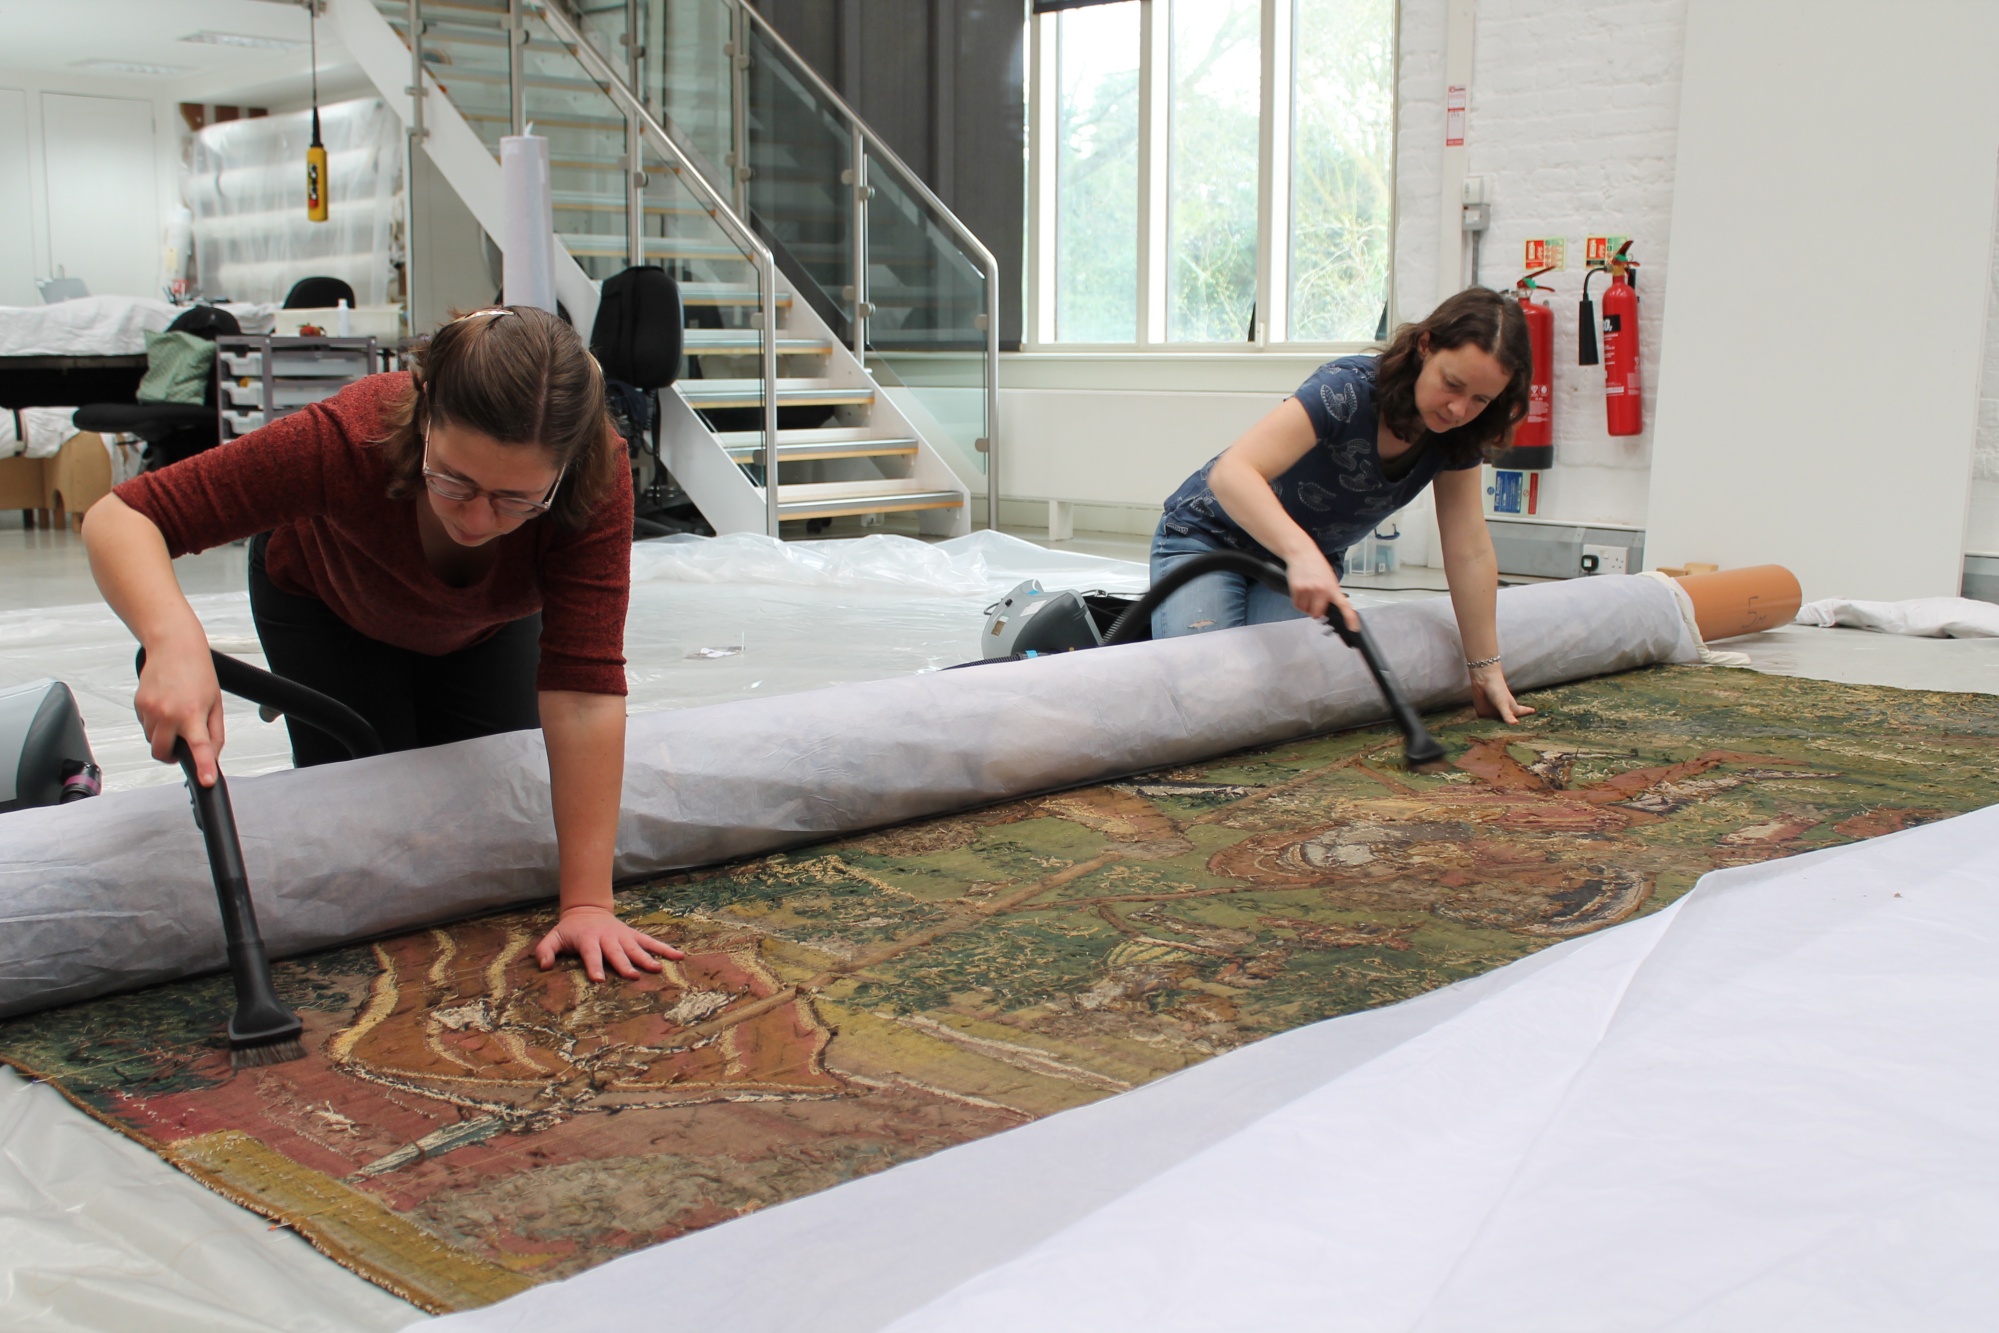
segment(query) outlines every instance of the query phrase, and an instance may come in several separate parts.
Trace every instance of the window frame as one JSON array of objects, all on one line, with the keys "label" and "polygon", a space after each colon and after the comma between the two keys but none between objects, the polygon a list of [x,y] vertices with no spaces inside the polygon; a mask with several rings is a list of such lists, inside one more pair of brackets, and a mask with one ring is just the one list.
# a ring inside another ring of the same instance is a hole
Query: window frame
[{"label": "window frame", "polygon": [[[1114,0],[1140,5],[1137,237],[1137,336],[1134,342],[1088,343],[1055,338],[1057,189],[1059,158],[1059,9],[1029,17],[1028,120],[1029,170],[1023,353],[1248,355],[1352,352],[1376,347],[1375,340],[1327,341],[1285,338],[1290,290],[1291,157],[1294,0],[1260,0],[1260,86],[1255,338],[1237,342],[1168,341],[1168,198],[1171,5],[1201,0]],[[1390,328],[1398,322],[1395,275],[1400,131],[1400,95],[1391,110],[1387,302]],[[1397,4],[1391,37],[1392,87],[1399,90],[1401,69],[1400,8]]]}]

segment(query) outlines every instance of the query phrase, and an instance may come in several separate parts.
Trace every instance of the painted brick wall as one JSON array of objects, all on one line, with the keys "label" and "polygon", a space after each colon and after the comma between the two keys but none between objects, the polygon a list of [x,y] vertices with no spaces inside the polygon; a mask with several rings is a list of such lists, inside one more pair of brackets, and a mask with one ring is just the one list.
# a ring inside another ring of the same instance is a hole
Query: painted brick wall
[{"label": "painted brick wall", "polygon": [[[1668,252],[1686,0],[1478,0],[1466,142],[1469,173],[1488,178],[1493,220],[1482,246],[1479,278],[1486,286],[1507,286],[1518,277],[1522,242],[1532,236],[1566,236],[1571,241],[1569,270],[1554,275],[1556,466],[1543,482],[1545,517],[1644,524],[1651,435],[1614,439],[1605,432],[1601,368],[1576,365],[1577,301],[1580,294],[1583,236],[1612,233],[1634,236],[1633,255],[1641,261],[1641,366],[1649,425],[1652,415]],[[1396,281],[1403,318],[1425,314],[1436,302],[1443,112],[1444,0],[1402,0],[1401,103]]]},{"label": "painted brick wall", "polygon": [[1996,230],[1991,270],[1988,275],[1985,359],[1981,387],[1966,549],[1972,552],[1999,553],[1999,230]]}]

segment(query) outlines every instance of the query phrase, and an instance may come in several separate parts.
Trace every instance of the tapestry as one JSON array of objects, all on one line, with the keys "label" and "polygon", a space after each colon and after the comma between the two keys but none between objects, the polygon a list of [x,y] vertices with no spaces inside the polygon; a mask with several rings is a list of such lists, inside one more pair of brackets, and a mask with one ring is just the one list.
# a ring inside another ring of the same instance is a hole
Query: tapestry
[{"label": "tapestry", "polygon": [[1703,873],[1891,832],[1999,801],[1999,698],[1840,685],[1697,667],[1660,667],[1537,693],[1538,714],[1516,729],[1458,714],[1434,720],[1453,766],[1428,776],[1401,767],[1399,736],[1384,727],[1324,736],[662,879],[619,893],[623,915],[687,949],[687,959],[639,982],[589,983],[572,963],[544,974],[530,956],[550,910],[497,915],[280,963],[277,986],[305,1020],[308,1059],[232,1073],[221,1028],[233,1006],[227,977],[201,978],[0,1023],[0,1056],[223,1194],[294,1228],[343,1264],[431,1311],[467,1308],[721,1221],[1130,1088],[1272,1033],[1420,994],[1672,902]]}]

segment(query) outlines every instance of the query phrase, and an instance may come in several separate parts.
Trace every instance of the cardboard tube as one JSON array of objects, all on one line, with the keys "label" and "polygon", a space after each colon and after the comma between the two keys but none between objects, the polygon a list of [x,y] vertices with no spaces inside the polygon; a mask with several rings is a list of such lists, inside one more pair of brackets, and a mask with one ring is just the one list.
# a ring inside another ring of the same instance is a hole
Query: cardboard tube
[{"label": "cardboard tube", "polygon": [[1690,574],[1676,578],[1692,600],[1696,621],[1703,639],[1709,642],[1762,631],[1791,622],[1803,602],[1799,581],[1787,568],[1772,564],[1708,573]]},{"label": "cardboard tube", "polygon": [[501,178],[503,202],[503,294],[506,305],[534,305],[553,313],[557,312],[554,259],[555,235],[553,227],[551,173],[548,140],[541,135],[506,136],[501,139]]}]

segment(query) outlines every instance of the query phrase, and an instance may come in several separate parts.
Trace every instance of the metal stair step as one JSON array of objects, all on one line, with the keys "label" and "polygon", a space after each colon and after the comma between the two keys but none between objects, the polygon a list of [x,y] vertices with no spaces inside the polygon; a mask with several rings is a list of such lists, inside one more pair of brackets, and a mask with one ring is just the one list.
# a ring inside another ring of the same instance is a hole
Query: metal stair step
[{"label": "metal stair step", "polygon": [[[733,244],[723,239],[646,237],[643,244],[647,255],[694,259],[718,259],[747,260],[746,256]],[[559,240],[573,255],[624,257],[629,251],[623,231],[615,233],[558,233]]]},{"label": "metal stair step", "polygon": [[787,520],[964,507],[964,497],[957,491],[935,489],[918,480],[868,480],[860,481],[779,485],[779,518]]},{"label": "metal stair step", "polygon": [[[915,455],[919,450],[919,441],[914,437],[872,437],[865,428],[823,428],[825,429],[780,431],[778,449],[779,463],[842,458],[900,456]],[[717,432],[715,438],[738,463],[758,463],[762,450],[762,435],[760,431]]]},{"label": "metal stair step", "polygon": [[[683,347],[689,354],[745,354],[760,351],[762,344],[762,334],[756,329],[706,329],[688,328],[683,331]],[[777,348],[779,355],[788,356],[829,354],[833,344],[827,339],[790,338],[780,335]]]},{"label": "metal stair step", "polygon": [[[680,285],[683,304],[703,306],[741,306],[755,308],[760,304],[758,290],[754,285],[744,284],[685,282]],[[789,309],[793,299],[790,293],[779,291],[773,301],[778,309]]]},{"label": "metal stair step", "polygon": [[[552,190],[552,207],[557,211],[612,212],[622,214],[627,210],[625,195],[573,190]],[[643,203],[643,211],[648,216],[706,216],[706,210],[693,203],[672,203],[656,202],[649,198]]]},{"label": "metal stair step", "polygon": [[[759,407],[763,401],[763,382],[755,379],[683,380],[675,386],[690,405],[698,409],[742,407]],[[780,378],[777,382],[777,399],[779,406],[842,406],[871,404],[875,396],[875,389],[835,387],[817,380]]]}]

